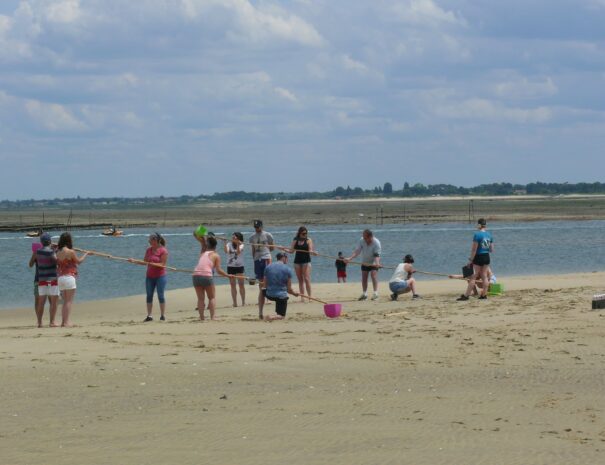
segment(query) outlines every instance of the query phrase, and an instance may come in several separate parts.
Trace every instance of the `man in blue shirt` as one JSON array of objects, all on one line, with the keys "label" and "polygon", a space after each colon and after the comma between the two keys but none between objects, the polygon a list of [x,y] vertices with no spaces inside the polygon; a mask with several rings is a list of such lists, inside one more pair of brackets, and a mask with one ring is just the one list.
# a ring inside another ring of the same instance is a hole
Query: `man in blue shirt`
[{"label": "man in blue shirt", "polygon": [[[276,314],[265,318],[271,320],[284,319],[287,310],[288,294],[299,296],[299,294],[293,290],[291,284],[293,273],[291,269],[287,266],[288,254],[281,252],[276,255],[276,262],[269,264],[264,271],[264,279],[262,285],[263,293],[266,298],[276,303]],[[264,299],[259,299],[259,319],[263,318]]]}]

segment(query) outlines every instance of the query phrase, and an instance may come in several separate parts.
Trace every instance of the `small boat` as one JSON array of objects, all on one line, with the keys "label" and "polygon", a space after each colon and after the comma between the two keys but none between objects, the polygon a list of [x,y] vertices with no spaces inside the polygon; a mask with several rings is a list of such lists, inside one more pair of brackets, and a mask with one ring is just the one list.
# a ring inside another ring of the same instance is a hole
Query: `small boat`
[{"label": "small boat", "polygon": [[102,235],[107,236],[112,236],[116,237],[121,236],[123,235],[123,231],[115,228],[110,228],[108,229],[103,231],[102,234]]},{"label": "small boat", "polygon": [[41,229],[37,231],[33,231],[26,233],[27,237],[36,238],[34,237],[39,237],[42,235],[43,231]]}]

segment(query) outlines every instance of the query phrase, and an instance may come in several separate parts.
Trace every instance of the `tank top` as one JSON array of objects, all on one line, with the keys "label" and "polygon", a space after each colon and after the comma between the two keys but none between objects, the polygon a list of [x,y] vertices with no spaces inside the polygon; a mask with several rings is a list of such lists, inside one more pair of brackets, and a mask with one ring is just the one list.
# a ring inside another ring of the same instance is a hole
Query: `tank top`
[{"label": "tank top", "polygon": [[77,277],[78,273],[78,265],[76,261],[71,259],[65,260],[61,260],[57,259],[57,266],[58,276],[70,276]]},{"label": "tank top", "polygon": [[194,270],[193,275],[199,276],[212,277],[213,273],[213,262],[210,258],[210,254],[214,253],[214,251],[206,251],[201,254],[197,265]]},{"label": "tank top", "polygon": [[294,264],[303,264],[311,262],[311,258],[309,252],[308,254],[309,249],[308,238],[301,239],[295,238],[294,237],[296,253],[295,251]]},{"label": "tank top", "polygon": [[38,266],[38,278],[39,282],[52,281],[57,279],[57,262],[56,255],[53,249],[48,246],[37,250],[36,253],[36,259]]}]

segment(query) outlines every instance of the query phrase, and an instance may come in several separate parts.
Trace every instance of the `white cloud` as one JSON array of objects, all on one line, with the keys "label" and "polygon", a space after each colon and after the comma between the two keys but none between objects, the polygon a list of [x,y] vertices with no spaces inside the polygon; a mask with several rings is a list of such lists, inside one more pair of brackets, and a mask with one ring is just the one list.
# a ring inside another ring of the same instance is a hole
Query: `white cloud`
[{"label": "white cloud", "polygon": [[357,61],[353,59],[348,55],[344,55],[342,58],[343,65],[346,69],[364,73],[368,71],[368,67],[366,65],[359,61]]},{"label": "white cloud", "polygon": [[51,3],[46,9],[46,16],[50,22],[63,23],[70,23],[76,21],[81,16],[79,0],[63,0],[61,1]]},{"label": "white cloud", "polygon": [[458,119],[466,119],[478,121],[486,120],[493,121],[505,121],[517,123],[534,123],[538,124],[547,122],[552,118],[553,114],[552,110],[543,106],[535,108],[510,108],[486,99],[476,98],[472,98],[453,104],[438,105],[431,108],[436,115],[447,118]]},{"label": "white cloud", "polygon": [[317,30],[310,24],[303,19],[280,8],[266,4],[254,5],[248,0],[181,0],[180,5],[184,16],[189,20],[196,20],[203,19],[214,11],[221,9],[230,12],[233,26],[229,31],[229,36],[237,40],[261,42],[277,38],[315,47],[323,45],[323,39]]},{"label": "white cloud", "polygon": [[466,25],[466,21],[462,16],[451,11],[447,11],[438,6],[433,0],[410,0],[403,2],[397,2],[392,8],[396,18],[408,24],[430,26],[438,26],[442,24],[462,25]]},{"label": "white cloud", "polygon": [[276,94],[285,99],[295,103],[298,102],[298,98],[290,91],[284,88],[278,87],[277,87],[273,90],[275,90]]},{"label": "white cloud", "polygon": [[10,30],[12,26],[12,19],[9,17],[4,15],[0,15],[0,37],[5,36]]},{"label": "white cloud", "polygon": [[550,76],[543,79],[529,79],[525,77],[520,78],[514,79],[496,83],[494,87],[495,94],[500,97],[517,98],[535,98],[548,97],[554,95],[558,92],[558,88]]},{"label": "white cloud", "polygon": [[64,106],[57,104],[51,104],[45,103],[35,100],[28,100],[25,104],[25,109],[31,118],[50,131],[81,131],[86,129],[86,126],[80,121],[68,110]]}]

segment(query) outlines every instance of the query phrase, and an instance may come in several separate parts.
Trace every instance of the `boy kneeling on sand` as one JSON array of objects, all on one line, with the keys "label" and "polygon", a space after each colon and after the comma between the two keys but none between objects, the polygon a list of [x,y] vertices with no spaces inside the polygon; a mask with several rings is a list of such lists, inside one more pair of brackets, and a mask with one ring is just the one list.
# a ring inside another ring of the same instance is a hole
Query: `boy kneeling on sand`
[{"label": "boy kneeling on sand", "polygon": [[389,282],[389,287],[392,293],[390,297],[393,301],[397,300],[399,294],[403,294],[411,291],[414,299],[420,298],[416,291],[416,283],[412,275],[415,271],[412,265],[414,262],[412,255],[408,254],[403,259],[403,263],[399,264],[395,270]]},{"label": "boy kneeling on sand", "polygon": [[[276,303],[275,315],[267,316],[266,320],[277,320],[284,319],[287,312],[288,294],[298,297],[299,293],[295,292],[292,288],[291,283],[293,272],[286,264],[288,260],[288,254],[281,252],[276,255],[276,262],[269,264],[264,271],[264,279],[261,287],[263,295],[268,299]],[[263,318],[264,297],[259,300],[259,319]]]}]

